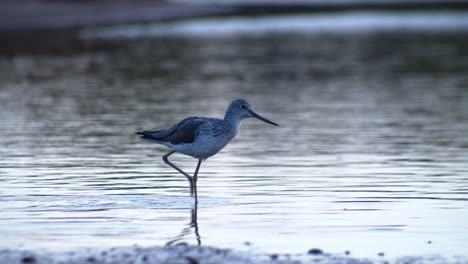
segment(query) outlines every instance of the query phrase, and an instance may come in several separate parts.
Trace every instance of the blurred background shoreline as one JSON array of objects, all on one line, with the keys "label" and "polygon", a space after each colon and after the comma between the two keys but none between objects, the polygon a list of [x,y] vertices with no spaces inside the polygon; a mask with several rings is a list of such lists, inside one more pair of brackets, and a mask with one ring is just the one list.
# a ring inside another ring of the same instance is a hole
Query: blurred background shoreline
[{"label": "blurred background shoreline", "polygon": [[271,0],[265,1],[259,0],[251,1],[211,1],[207,0],[191,1],[178,0],[134,1],[129,0],[107,1],[38,0],[16,1],[8,0],[0,3],[0,55],[12,55],[20,53],[60,53],[81,50],[87,45],[79,37],[79,32],[84,28],[135,23],[162,22],[210,17],[231,16],[256,16],[313,13],[325,13],[349,11],[409,11],[448,10],[453,11],[468,10],[468,1],[453,0],[449,1],[438,0],[432,1],[419,0],[407,1],[391,0],[387,1],[369,0],[340,0],[330,1],[314,0],[292,1],[287,2]]}]

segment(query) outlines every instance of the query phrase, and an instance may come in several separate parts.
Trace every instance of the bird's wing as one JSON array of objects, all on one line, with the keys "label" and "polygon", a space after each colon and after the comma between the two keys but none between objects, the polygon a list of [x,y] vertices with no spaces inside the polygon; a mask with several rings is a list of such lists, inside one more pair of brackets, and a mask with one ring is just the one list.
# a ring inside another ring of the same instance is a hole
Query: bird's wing
[{"label": "bird's wing", "polygon": [[199,127],[207,122],[207,120],[202,118],[196,117],[189,117],[184,119],[178,123],[166,129],[158,131],[149,131],[137,132],[137,134],[143,135],[142,138],[152,140],[165,142],[169,142],[173,144],[186,143],[191,143],[194,141],[197,131]]}]

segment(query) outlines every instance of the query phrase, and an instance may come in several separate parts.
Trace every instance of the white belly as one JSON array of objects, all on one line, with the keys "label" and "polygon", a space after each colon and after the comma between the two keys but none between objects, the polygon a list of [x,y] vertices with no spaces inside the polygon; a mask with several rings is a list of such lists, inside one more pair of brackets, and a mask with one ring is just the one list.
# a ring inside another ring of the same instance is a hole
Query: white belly
[{"label": "white belly", "polygon": [[208,136],[204,137],[200,137],[192,143],[185,143],[174,145],[168,146],[180,153],[191,156],[198,159],[206,159],[214,155],[224,148],[231,140],[234,136],[230,137],[222,136],[215,137]]}]

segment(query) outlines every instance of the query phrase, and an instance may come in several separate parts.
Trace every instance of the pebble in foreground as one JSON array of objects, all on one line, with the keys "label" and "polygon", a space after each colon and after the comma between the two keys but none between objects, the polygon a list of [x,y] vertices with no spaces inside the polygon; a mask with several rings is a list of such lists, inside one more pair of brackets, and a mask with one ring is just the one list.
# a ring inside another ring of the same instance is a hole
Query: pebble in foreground
[{"label": "pebble in foreground", "polygon": [[[170,148],[170,152],[163,156],[164,162],[171,166],[186,177],[190,184],[190,190],[192,197],[195,193],[195,201],[197,201],[197,192],[196,185],[197,177],[202,161],[214,155],[224,148],[236,135],[239,129],[241,120],[248,118],[253,117],[273,125],[278,126],[279,125],[264,118],[253,111],[253,106],[246,100],[242,99],[238,99],[231,102],[225,114],[224,119],[200,117],[189,117],[170,127],[162,130],[136,132],[144,140],[164,145]],[[176,152],[181,153],[198,159],[198,164],[192,177],[169,161],[168,157]]]}]

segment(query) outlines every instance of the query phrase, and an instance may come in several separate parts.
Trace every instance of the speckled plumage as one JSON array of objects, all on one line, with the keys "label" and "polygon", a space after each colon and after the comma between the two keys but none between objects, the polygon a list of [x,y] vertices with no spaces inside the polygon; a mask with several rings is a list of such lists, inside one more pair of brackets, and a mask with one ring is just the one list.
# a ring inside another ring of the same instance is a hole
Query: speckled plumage
[{"label": "speckled plumage", "polygon": [[237,133],[240,122],[234,123],[229,123],[222,119],[198,117],[189,117],[166,129],[158,131],[143,131],[141,138],[148,141],[165,145],[177,152],[200,159],[205,159],[216,154],[230,142],[234,138]]},{"label": "speckled plumage", "polygon": [[[196,117],[188,117],[166,129],[155,131],[149,130],[135,133],[140,135],[143,140],[165,145],[173,150],[162,158],[166,163],[187,177],[191,185],[191,193],[196,192],[196,177],[202,161],[214,155],[224,148],[237,134],[242,119],[254,117],[270,124],[278,125],[260,116],[253,111],[253,106],[246,100],[242,99],[238,99],[231,102],[227,110],[223,119],[216,118]],[[199,159],[198,165],[193,177],[189,175],[173,164],[167,158],[175,152],[178,152]]]}]

